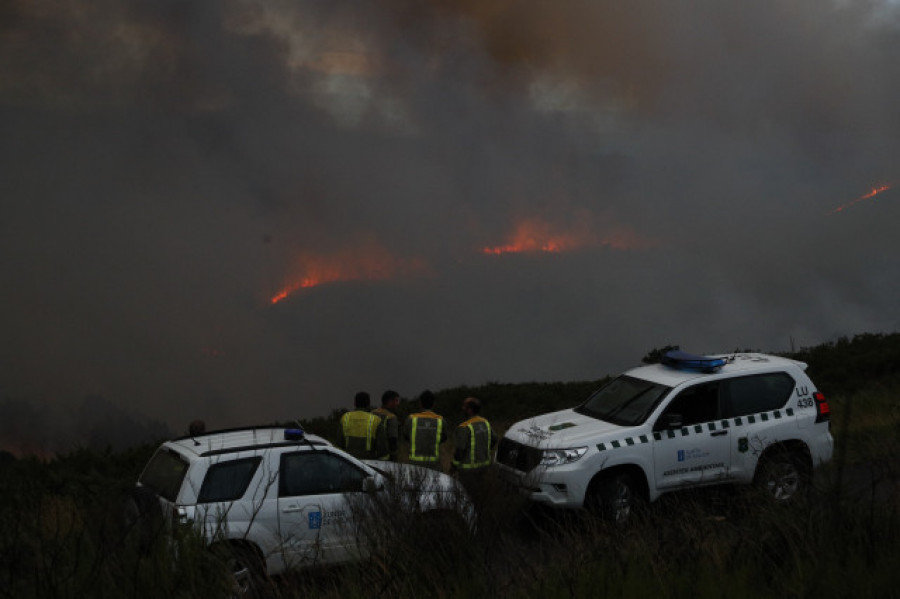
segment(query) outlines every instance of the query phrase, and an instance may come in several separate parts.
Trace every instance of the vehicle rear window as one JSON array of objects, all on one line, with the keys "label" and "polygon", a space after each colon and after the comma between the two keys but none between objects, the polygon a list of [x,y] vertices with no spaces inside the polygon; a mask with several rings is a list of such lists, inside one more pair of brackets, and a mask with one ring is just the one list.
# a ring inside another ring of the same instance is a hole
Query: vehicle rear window
[{"label": "vehicle rear window", "polygon": [[724,417],[728,418],[770,411],[781,408],[786,404],[792,393],[796,383],[790,375],[784,372],[771,373],[739,377],[723,381],[723,399]]},{"label": "vehicle rear window", "polygon": [[203,503],[236,500],[243,496],[262,458],[258,457],[253,457],[233,460],[217,463],[210,466],[202,484],[198,499],[198,503]]},{"label": "vehicle rear window", "polygon": [[175,501],[188,469],[188,461],[176,452],[168,449],[159,449],[153,456],[141,475],[140,481],[142,485],[149,488],[162,497],[171,502]]},{"label": "vehicle rear window", "polygon": [[575,409],[576,412],[622,426],[633,426],[643,423],[662,398],[671,389],[666,386],[644,380],[622,375],[616,378],[595,392],[580,406]]}]

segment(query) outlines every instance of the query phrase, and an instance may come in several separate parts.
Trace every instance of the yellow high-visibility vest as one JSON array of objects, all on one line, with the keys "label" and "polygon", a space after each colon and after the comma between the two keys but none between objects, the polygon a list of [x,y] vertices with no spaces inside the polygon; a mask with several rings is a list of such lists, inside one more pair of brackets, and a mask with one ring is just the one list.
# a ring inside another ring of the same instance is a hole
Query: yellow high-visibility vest
[{"label": "yellow high-visibility vest", "polygon": [[409,460],[419,462],[435,462],[439,460],[439,450],[444,421],[442,417],[432,412],[424,412],[411,415],[410,447]]},{"label": "yellow high-visibility vest", "polygon": [[368,412],[360,410],[355,410],[346,413],[341,417],[342,430],[345,438],[345,442],[351,438],[356,438],[365,439],[365,443],[366,451],[371,451],[373,446],[378,425],[381,422],[379,417]]},{"label": "yellow high-visibility vest", "polygon": [[[388,442],[388,452],[376,459],[385,460],[391,459],[392,455],[390,451],[391,445],[392,440],[395,447],[396,445],[398,434],[398,425],[394,425],[394,432],[393,437],[390,433],[391,424],[388,422],[392,420],[397,421],[396,415],[392,412],[384,407],[380,407],[372,410],[372,414],[379,416],[382,420],[381,425],[384,429],[385,437]],[[394,448],[394,453],[396,453],[396,448]]]},{"label": "yellow high-visibility vest", "polygon": [[464,461],[458,460],[454,451],[453,465],[460,469],[475,469],[489,466],[491,462],[492,428],[487,420],[479,416],[474,417],[458,426],[464,428],[468,429],[468,451]]}]

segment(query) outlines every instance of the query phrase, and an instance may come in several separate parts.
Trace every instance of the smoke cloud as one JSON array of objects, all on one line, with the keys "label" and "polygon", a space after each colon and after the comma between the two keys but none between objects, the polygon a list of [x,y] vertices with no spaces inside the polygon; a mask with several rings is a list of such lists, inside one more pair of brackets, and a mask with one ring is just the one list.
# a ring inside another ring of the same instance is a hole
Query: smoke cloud
[{"label": "smoke cloud", "polygon": [[[900,8],[890,0],[816,0],[739,2],[638,0],[633,2],[389,0],[361,4],[341,1],[9,0],[0,9],[0,273],[0,397],[6,406],[41,405],[65,420],[84,397],[97,397],[180,430],[197,417],[216,427],[325,415],[365,389],[376,397],[390,387],[411,398],[423,389],[484,382],[592,379],[635,364],[649,349],[672,343],[697,353],[749,348],[779,351],[863,332],[895,331],[900,327],[900,248],[892,226],[900,215],[900,111]],[[884,191],[834,212],[881,186]]]}]

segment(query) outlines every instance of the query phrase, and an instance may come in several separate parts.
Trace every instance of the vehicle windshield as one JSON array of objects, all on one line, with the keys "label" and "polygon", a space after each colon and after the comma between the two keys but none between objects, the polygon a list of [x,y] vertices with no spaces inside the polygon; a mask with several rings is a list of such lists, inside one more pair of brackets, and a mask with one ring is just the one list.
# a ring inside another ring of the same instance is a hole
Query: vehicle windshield
[{"label": "vehicle windshield", "polygon": [[578,413],[622,426],[635,426],[644,422],[671,387],[624,375],[616,378],[596,391],[582,404],[574,409]]},{"label": "vehicle windshield", "polygon": [[149,488],[162,497],[171,502],[175,501],[188,469],[188,462],[175,451],[161,449],[156,452],[140,477],[140,483],[144,486]]}]

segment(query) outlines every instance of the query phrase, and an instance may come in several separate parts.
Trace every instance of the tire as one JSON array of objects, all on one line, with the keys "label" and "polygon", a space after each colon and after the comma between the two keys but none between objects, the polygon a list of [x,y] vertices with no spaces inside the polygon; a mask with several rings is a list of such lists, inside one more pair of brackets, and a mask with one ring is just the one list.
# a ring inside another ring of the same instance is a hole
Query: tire
[{"label": "tire", "polygon": [[585,504],[588,510],[600,515],[603,519],[617,526],[624,525],[633,519],[635,514],[642,505],[643,501],[640,489],[632,476],[626,473],[620,473],[592,481],[589,487]]},{"label": "tire", "polygon": [[804,498],[808,493],[810,486],[810,479],[809,470],[801,456],[796,453],[780,452],[769,455],[765,455],[759,463],[754,481],[755,486],[769,498],[773,503],[781,505],[795,502]]},{"label": "tire", "polygon": [[263,562],[257,553],[250,547],[232,543],[220,543],[211,548],[224,572],[226,579],[227,597],[235,599],[242,598],[253,598],[262,596],[265,578],[265,570]]}]

